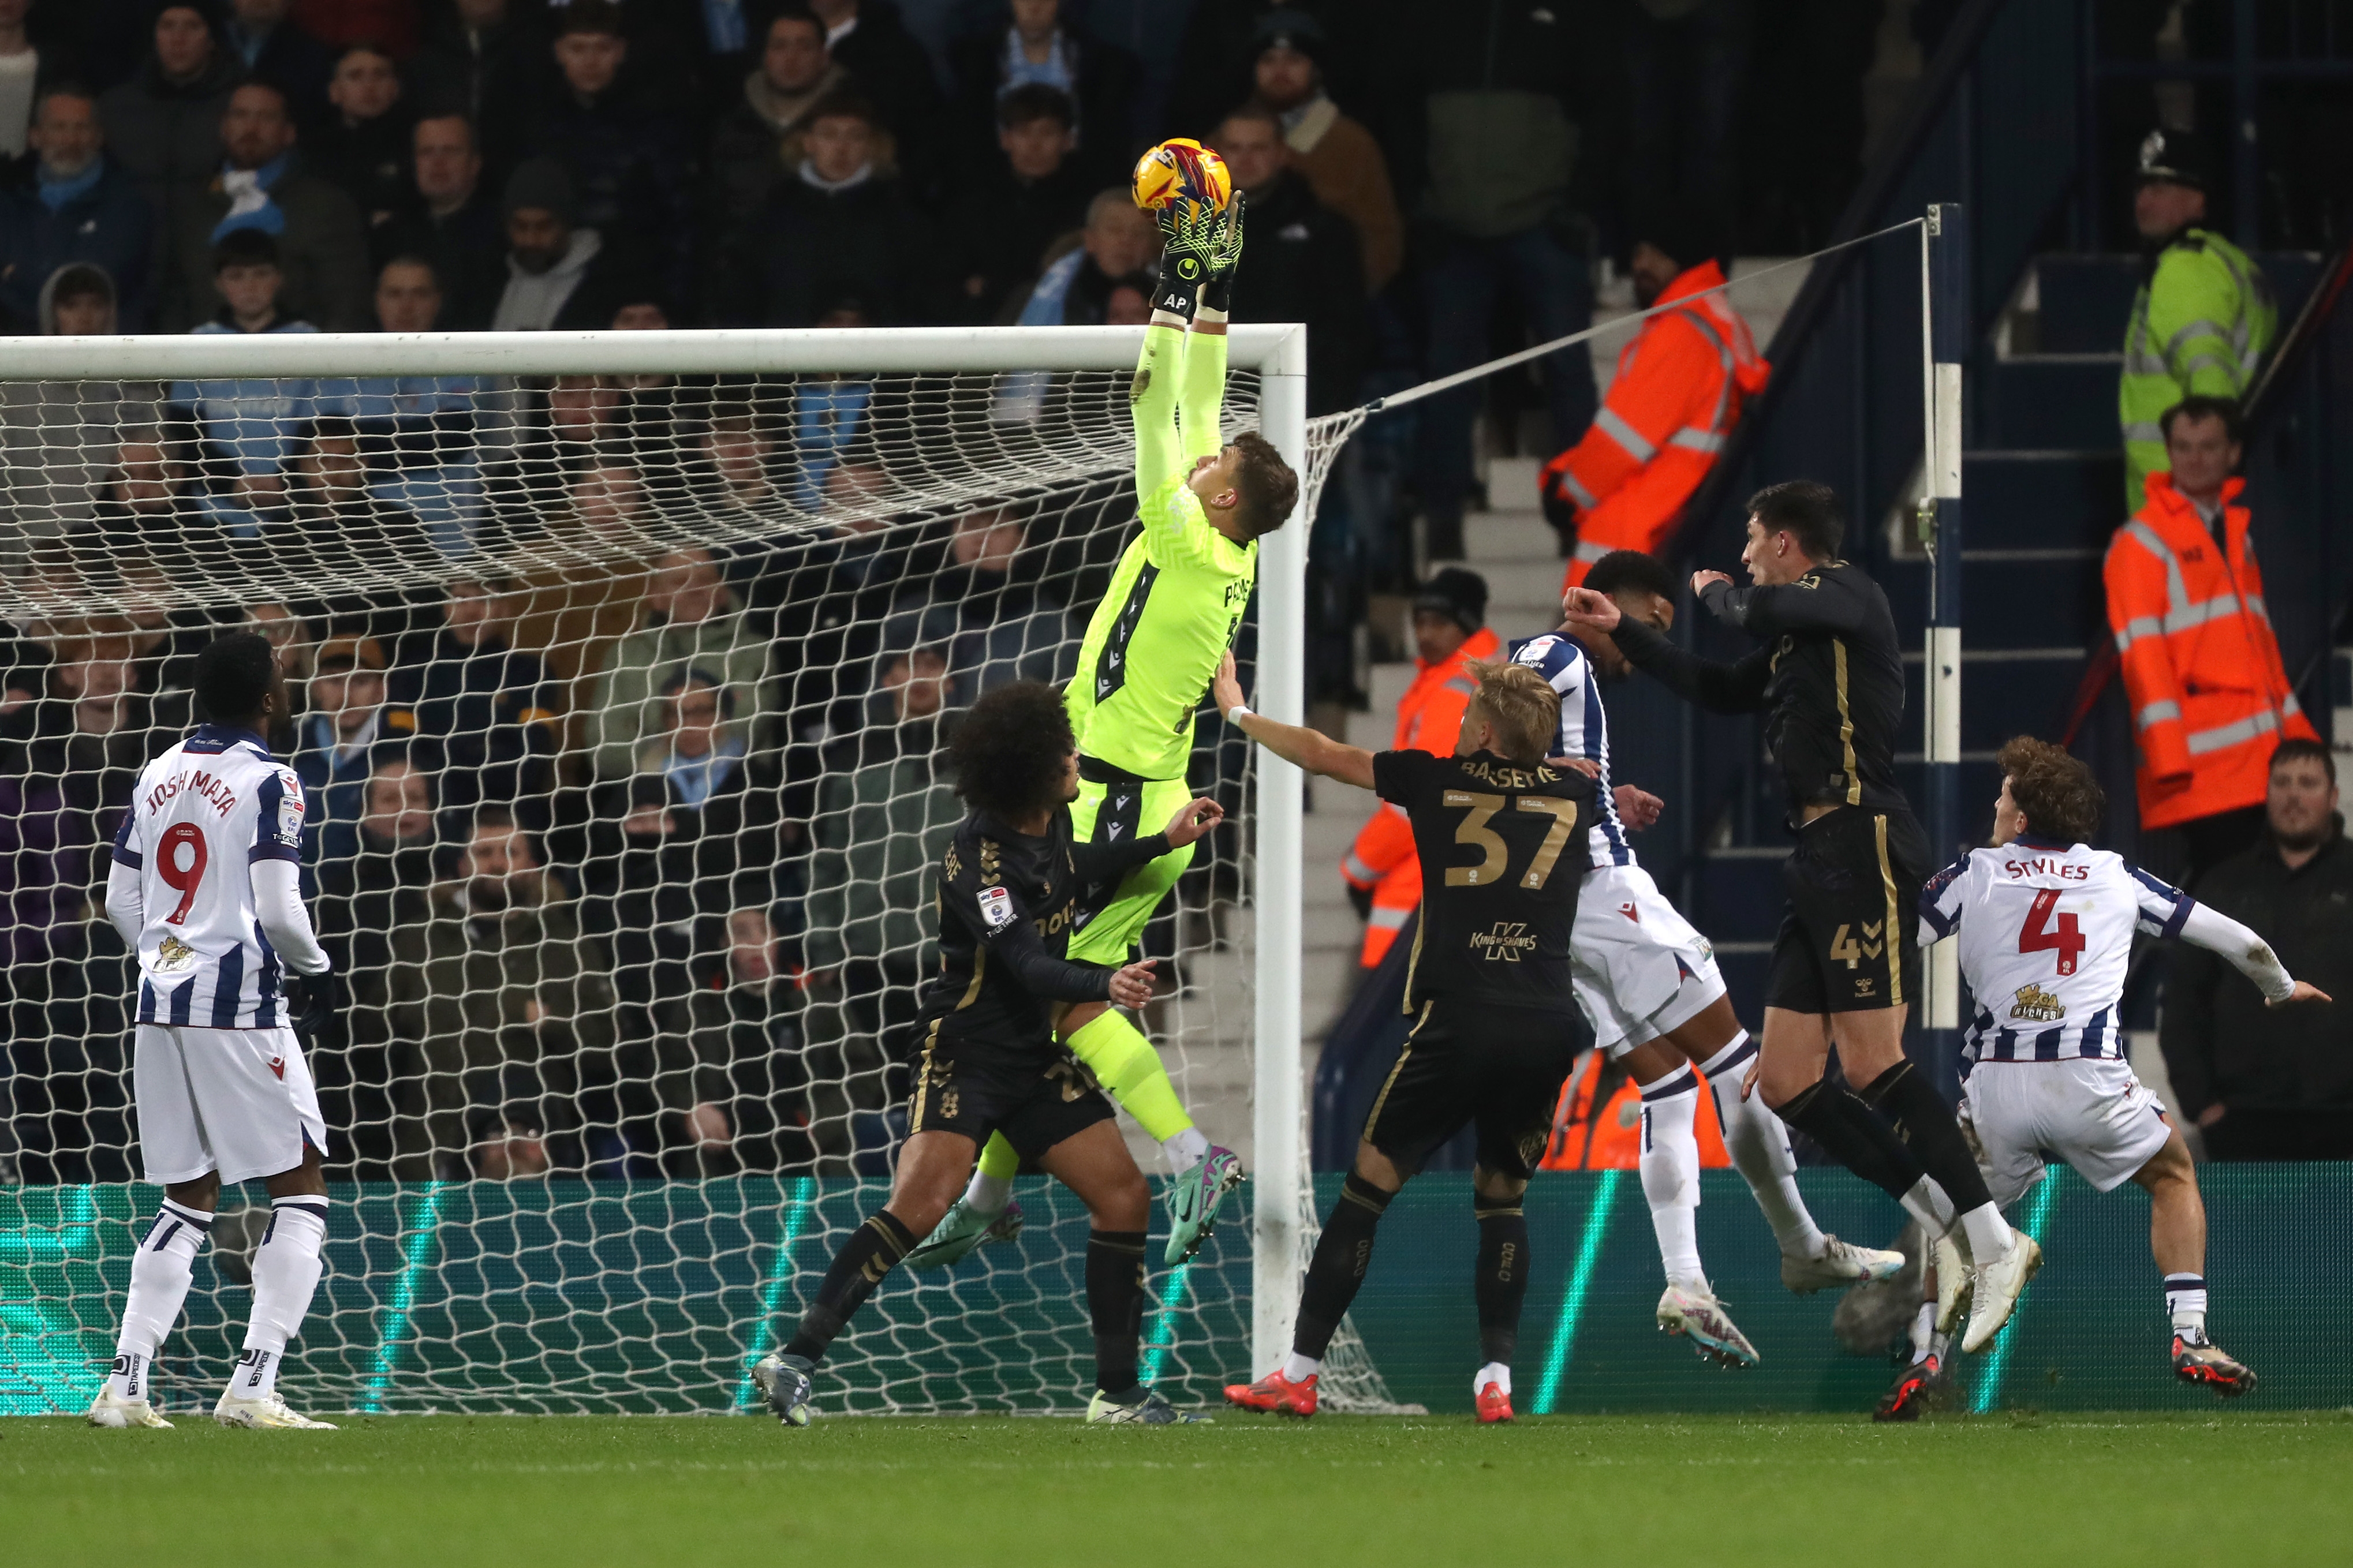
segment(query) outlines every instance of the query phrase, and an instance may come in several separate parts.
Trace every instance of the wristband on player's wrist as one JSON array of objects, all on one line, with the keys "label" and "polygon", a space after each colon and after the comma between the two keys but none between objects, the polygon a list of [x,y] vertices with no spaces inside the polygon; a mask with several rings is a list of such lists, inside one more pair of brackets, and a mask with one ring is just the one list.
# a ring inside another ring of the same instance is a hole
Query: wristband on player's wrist
[{"label": "wristband on player's wrist", "polygon": [[1253,715],[1253,710],[1243,703],[1238,703],[1226,711],[1225,718],[1228,723],[1240,727],[1244,718]]},{"label": "wristband on player's wrist", "polygon": [[1165,258],[1154,300],[1154,309],[1191,318],[1197,310],[1203,289],[1202,268],[1198,258],[1190,256],[1177,256],[1172,259]]}]

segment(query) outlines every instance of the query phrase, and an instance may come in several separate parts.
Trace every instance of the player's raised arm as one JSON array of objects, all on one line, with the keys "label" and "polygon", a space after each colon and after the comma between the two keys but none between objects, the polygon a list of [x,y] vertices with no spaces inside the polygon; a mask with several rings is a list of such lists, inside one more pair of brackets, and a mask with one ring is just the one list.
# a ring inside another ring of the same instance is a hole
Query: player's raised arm
[{"label": "player's raised arm", "polygon": [[1771,670],[1771,650],[1764,647],[1733,664],[1705,659],[1684,649],[1650,626],[1622,616],[1609,597],[1582,587],[1569,589],[1562,606],[1564,626],[1574,633],[1609,635],[1631,664],[1662,682],[1686,700],[1721,713],[1745,713],[1761,710]]},{"label": "player's raised arm", "polygon": [[[1232,277],[1241,254],[1246,196],[1237,192],[1226,212],[1203,216],[1184,238],[1183,252],[1175,264],[1181,269],[1189,260],[1200,266],[1202,280],[1179,386],[1178,419],[1184,453],[1189,462],[1219,454],[1224,446],[1221,422],[1222,398],[1229,363],[1227,335]],[[1178,256],[1179,246],[1172,240],[1170,255]]]},{"label": "player's raised arm", "polygon": [[1249,710],[1237,677],[1235,662],[1229,651],[1224,658],[1213,686],[1214,700],[1224,717],[1269,751],[1311,773],[1370,790],[1374,787],[1373,752],[1330,740],[1313,729],[1282,723]]}]

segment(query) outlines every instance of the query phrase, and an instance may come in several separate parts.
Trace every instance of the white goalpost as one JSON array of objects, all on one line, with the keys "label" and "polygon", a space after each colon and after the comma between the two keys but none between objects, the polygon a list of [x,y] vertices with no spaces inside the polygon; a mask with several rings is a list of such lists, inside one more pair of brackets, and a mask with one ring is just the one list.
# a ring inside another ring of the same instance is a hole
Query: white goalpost
[{"label": "white goalpost", "polygon": [[[294,747],[331,769],[305,892],[363,966],[341,1092],[358,1132],[360,1199],[331,1226],[327,1285],[288,1378],[318,1408],[740,1408],[744,1361],[855,1216],[849,1176],[878,1183],[890,1131],[890,1035],[915,986],[903,892],[944,808],[896,784],[870,799],[853,781],[894,765],[927,682],[948,710],[998,678],[1068,675],[1101,584],[1134,527],[1126,390],[1142,328],[377,334],[0,339],[0,615],[16,635],[0,726],[0,784],[22,824],[55,819],[38,913],[20,895],[4,916],[18,961],[0,1152],[25,1184],[0,1189],[0,1409],[76,1408],[75,1365],[103,1369],[138,1172],[116,952],[87,895],[122,805],[121,779],[186,725],[184,658],[218,630],[255,626],[291,650],[303,711]],[[1285,1347],[1314,1224],[1304,1133],[1299,994],[1302,776],[1290,764],[1236,747],[1211,719],[1197,740],[1246,821],[1181,889],[1163,934],[1184,983],[1148,1019],[1213,1141],[1249,1145],[1249,1245],[1231,1223],[1188,1271],[1153,1268],[1146,1369],[1203,1382],[1273,1364]],[[955,1278],[926,1276],[845,1343],[858,1409],[1028,1408],[1053,1405],[1084,1334],[1075,1258],[1033,1226]],[[1227,426],[1261,430],[1303,477],[1299,510],[1260,552],[1253,705],[1302,723],[1307,537],[1333,445],[1310,450],[1303,326],[1233,326]],[[479,669],[485,624],[539,684],[518,697]],[[537,924],[490,971],[464,945],[519,919],[523,888]],[[711,817],[730,773],[769,779],[776,807]],[[493,878],[480,836],[503,830],[539,865]],[[212,1296],[240,1292],[237,1226],[223,1226]],[[996,1309],[1015,1319],[1010,1349],[945,1321]],[[430,816],[431,854],[401,869],[399,825]],[[755,1058],[786,1037],[807,1058],[794,1086]],[[242,1318],[213,1300],[200,1265],[192,1323]],[[745,980],[806,939],[805,972]],[[949,596],[986,583],[995,624]],[[391,694],[353,721],[372,676]]]}]

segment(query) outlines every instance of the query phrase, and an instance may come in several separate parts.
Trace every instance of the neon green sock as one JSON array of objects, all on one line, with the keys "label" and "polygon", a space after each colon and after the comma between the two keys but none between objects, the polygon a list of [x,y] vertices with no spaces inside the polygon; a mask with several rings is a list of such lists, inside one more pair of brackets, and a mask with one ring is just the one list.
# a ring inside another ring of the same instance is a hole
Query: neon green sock
[{"label": "neon green sock", "polygon": [[979,1155],[977,1166],[979,1174],[995,1179],[1008,1181],[1018,1173],[1020,1163],[1020,1156],[1000,1132],[993,1132]]},{"label": "neon green sock", "polygon": [[1148,1040],[1118,1010],[1107,1010],[1064,1039],[1067,1045],[1092,1069],[1103,1089],[1132,1114],[1154,1140],[1164,1142],[1195,1126],[1178,1100],[1160,1058]]}]

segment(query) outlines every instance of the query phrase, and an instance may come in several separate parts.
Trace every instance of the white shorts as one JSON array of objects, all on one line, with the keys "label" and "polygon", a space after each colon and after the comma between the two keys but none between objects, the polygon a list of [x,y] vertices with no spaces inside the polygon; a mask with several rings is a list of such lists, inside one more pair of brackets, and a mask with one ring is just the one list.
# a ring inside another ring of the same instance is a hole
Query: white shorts
[{"label": "white shorts", "polygon": [[315,1086],[293,1030],[286,1027],[239,1029],[142,1024],[135,1030],[134,1081],[138,1125],[147,1181],[160,1185],[185,1182],[216,1171],[226,1184],[290,1172],[302,1163],[305,1142],[324,1154],[329,1147]]},{"label": "white shorts", "polygon": [[1979,1062],[1968,1072],[1958,1113],[1996,1203],[2010,1205],[2043,1178],[2046,1152],[2069,1164],[2098,1191],[2108,1192],[2135,1174],[2164,1146],[2171,1133],[2158,1096],[2139,1081],[2127,1062],[2112,1058],[2079,1058],[2038,1062]]},{"label": "white shorts", "polygon": [[1710,945],[1660,893],[1649,873],[1639,866],[1609,865],[1589,871],[1581,885],[1571,940],[1573,982],[1578,1002],[1594,1030],[1598,1044],[1612,1060],[1689,1021],[1726,992]]}]

